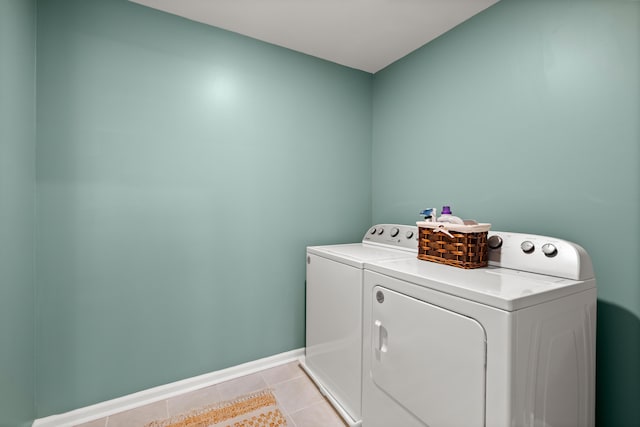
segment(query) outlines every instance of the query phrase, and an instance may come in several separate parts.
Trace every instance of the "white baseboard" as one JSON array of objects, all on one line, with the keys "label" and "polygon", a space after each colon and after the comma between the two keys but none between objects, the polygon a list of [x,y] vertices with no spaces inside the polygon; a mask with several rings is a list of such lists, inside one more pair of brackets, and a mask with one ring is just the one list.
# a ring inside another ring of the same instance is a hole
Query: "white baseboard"
[{"label": "white baseboard", "polygon": [[298,360],[304,357],[304,348],[283,353],[205,374],[145,390],[61,414],[54,415],[34,420],[32,427],[68,427],[102,418],[117,413],[169,398],[192,391],[283,364]]}]

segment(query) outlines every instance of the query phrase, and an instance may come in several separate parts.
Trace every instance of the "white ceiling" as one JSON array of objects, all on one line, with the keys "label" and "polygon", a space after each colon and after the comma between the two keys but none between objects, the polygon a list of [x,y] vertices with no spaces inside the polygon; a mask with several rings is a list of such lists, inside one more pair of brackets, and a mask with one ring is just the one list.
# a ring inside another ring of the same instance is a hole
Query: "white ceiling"
[{"label": "white ceiling", "polygon": [[360,70],[375,73],[490,6],[499,0],[130,0],[137,3],[297,51]]}]

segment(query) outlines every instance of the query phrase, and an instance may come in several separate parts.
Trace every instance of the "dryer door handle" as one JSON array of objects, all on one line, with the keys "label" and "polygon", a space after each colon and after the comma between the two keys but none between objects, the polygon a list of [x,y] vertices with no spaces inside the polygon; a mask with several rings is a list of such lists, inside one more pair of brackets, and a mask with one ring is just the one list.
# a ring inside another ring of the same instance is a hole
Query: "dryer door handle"
[{"label": "dryer door handle", "polygon": [[382,353],[386,353],[388,350],[388,333],[386,328],[382,324],[381,320],[376,320],[374,323],[374,348],[377,358],[379,359]]}]

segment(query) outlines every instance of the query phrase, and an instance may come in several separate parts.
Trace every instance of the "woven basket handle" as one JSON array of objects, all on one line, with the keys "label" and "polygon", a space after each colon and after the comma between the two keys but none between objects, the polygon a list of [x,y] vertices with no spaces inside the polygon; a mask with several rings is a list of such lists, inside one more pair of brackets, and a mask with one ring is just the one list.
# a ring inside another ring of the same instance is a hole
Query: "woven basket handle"
[{"label": "woven basket handle", "polygon": [[450,237],[450,238],[454,238],[454,237],[447,229],[445,224],[437,224],[439,225],[435,228],[433,230],[434,233],[439,232],[440,232]]}]

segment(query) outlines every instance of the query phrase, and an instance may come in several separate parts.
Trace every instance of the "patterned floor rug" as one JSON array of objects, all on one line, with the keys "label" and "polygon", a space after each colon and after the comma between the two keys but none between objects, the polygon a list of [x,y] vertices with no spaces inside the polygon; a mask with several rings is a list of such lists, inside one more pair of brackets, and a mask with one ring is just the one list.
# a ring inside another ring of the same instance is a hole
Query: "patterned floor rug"
[{"label": "patterned floor rug", "polygon": [[269,388],[261,391],[242,396],[232,400],[221,402],[163,420],[159,420],[149,423],[144,427],[265,427],[279,427],[287,425],[285,418],[277,404],[276,399]]}]

